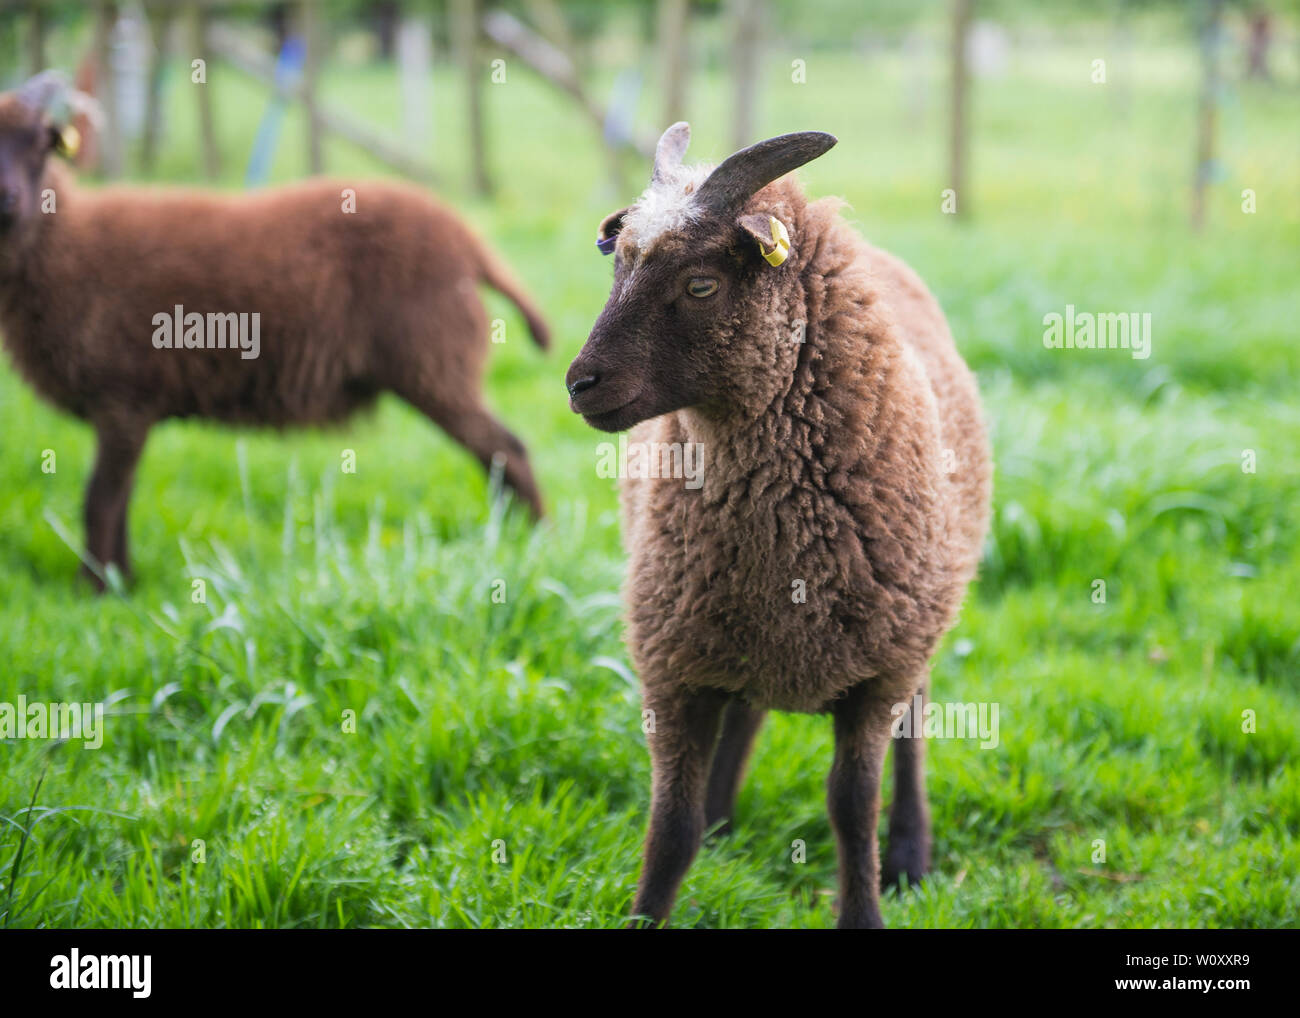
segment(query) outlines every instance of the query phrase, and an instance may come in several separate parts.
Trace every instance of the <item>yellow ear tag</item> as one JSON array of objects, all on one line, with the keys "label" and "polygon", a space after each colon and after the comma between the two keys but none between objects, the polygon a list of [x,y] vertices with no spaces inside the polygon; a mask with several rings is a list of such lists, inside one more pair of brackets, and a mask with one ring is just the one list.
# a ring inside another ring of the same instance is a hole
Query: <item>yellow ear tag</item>
[{"label": "yellow ear tag", "polygon": [[763,251],[760,244],[760,250],[765,260],[772,266],[779,266],[788,258],[790,246],[790,239],[786,228],[783,223],[774,217],[769,217],[772,239],[774,246],[773,251]]},{"label": "yellow ear tag", "polygon": [[70,124],[60,129],[55,149],[59,154],[69,159],[74,159],[79,150],[81,142],[80,134],[76,127]]}]

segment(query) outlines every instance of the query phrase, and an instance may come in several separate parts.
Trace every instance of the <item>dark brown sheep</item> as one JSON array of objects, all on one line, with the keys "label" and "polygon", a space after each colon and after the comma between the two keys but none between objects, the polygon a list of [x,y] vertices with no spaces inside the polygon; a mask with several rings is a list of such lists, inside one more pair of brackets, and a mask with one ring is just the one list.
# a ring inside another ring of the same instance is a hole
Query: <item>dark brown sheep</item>
[{"label": "dark brown sheep", "polygon": [[[697,484],[664,475],[623,483],[627,577],[628,642],[654,722],[648,738],[653,768],[651,818],[634,913],[662,923],[706,828],[730,817],[744,762],[766,709],[832,713],[836,741],[827,802],[840,853],[840,927],[880,927],[877,828],[881,776],[896,706],[927,690],[929,658],[954,617],[977,564],[989,516],[991,463],[976,387],[931,293],[903,262],[866,244],[839,215],[835,199],[810,203],[786,173],[827,151],[836,139],[814,132],[777,137],[736,154],[713,170],[681,166],[689,129],[678,123],[660,141],[652,183],[636,204],[605,219],[599,243],[616,254],[612,294],[567,377],[572,408],[601,431],[632,430],[628,440],[653,455],[693,444],[704,456]],[[898,739],[885,880],[919,880],[929,865],[930,826],[923,779],[923,742]]]},{"label": "dark brown sheep", "polygon": [[[200,416],[237,424],[282,426],[340,421],[387,390],[413,404],[487,465],[500,458],[505,481],[539,517],[544,509],[522,444],[484,408],[480,385],[488,348],[488,321],[475,286],[485,282],[518,305],[539,347],[548,347],[546,323],[503,264],[452,212],[414,188],[387,182],[351,184],[321,180],[245,195],[122,187],[83,191],[51,156],[65,138],[45,110],[63,86],[46,74],[0,98],[0,328],[14,364],[42,397],[95,426],[99,450],[85,501],[86,549],[95,562],[128,571],[126,517],[133,472],[151,426],[170,417]],[[197,323],[188,338],[166,324],[185,315]],[[246,315],[239,342],[233,331]]]}]

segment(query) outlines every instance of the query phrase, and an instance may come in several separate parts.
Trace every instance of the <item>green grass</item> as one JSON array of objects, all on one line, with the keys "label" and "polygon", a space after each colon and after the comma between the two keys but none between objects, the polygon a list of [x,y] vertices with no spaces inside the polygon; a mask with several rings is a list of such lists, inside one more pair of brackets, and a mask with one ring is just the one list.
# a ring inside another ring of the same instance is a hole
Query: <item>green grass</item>
[{"label": "green grass", "polygon": [[[638,690],[621,643],[619,588],[623,564],[613,483],[595,476],[598,437],[568,412],[560,380],[606,297],[610,267],[591,247],[596,222],[636,192],[612,189],[590,128],[514,62],[506,84],[487,89],[496,198],[469,198],[455,81],[438,80],[439,188],[510,258],[552,319],[559,349],[540,359],[508,305],[489,297],[513,339],[493,351],[488,398],[527,443],[553,515],[541,529],[495,509],[476,463],[416,413],[392,399],[339,431],[279,435],[173,422],[153,434],[138,477],[131,525],[138,582],[127,595],[93,599],[76,577],[81,495],[92,451],[89,429],[38,402],[7,368],[0,376],[0,697],[107,703],[103,749],[12,740],[0,748],[0,926],[613,926],[631,907],[649,790]],[[1294,522],[1300,498],[1296,262],[1300,230],[1300,106],[1295,89],[1234,86],[1223,127],[1224,166],[1203,236],[1186,229],[1196,65],[1190,48],[1149,44],[1105,87],[1087,80],[1098,45],[1017,51],[1006,76],[976,82],[971,223],[960,228],[940,213],[944,89],[938,56],[910,71],[898,57],[773,50],[764,65],[763,132],[815,127],[837,132],[841,145],[802,174],[810,192],[844,194],[865,234],[909,259],[937,292],[981,384],[996,443],[996,511],[980,579],[934,666],[937,699],[999,703],[1000,746],[947,740],[930,747],[936,871],[922,889],[885,902],[890,926],[1293,926],[1300,911],[1300,555]],[[832,738],[825,718],[773,715],[760,738],[731,839],[705,847],[686,880],[673,922],[682,927],[833,925],[834,849],[822,797]],[[1152,312],[1154,354],[1044,350],[1041,317],[1069,302],[1084,310]],[[213,77],[229,186],[237,185],[262,102],[258,89],[217,69]],[[330,99],[396,127],[396,78],[389,67],[337,64],[325,82]],[[691,83],[697,159],[726,154],[729,85],[710,72]],[[176,67],[162,179],[197,179],[192,93]],[[364,154],[331,142],[329,169],[350,180],[384,171]],[[302,174],[301,119],[289,116],[275,177]],[[917,73],[927,81],[928,107],[909,115],[903,91]],[[792,58],[808,60],[808,84],[789,83]],[[1241,213],[1240,190],[1256,190],[1259,213]],[[357,473],[340,472],[342,450],[356,450]],[[41,472],[44,449],[56,451],[57,473]],[[192,602],[193,579],[206,581],[206,604]]]}]

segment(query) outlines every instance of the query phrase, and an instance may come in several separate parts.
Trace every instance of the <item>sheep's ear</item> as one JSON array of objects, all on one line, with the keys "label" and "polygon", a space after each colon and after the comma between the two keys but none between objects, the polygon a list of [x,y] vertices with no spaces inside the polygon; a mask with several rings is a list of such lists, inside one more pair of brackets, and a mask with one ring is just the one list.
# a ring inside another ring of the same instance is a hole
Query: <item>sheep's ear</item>
[{"label": "sheep's ear", "polygon": [[54,151],[65,158],[71,160],[75,158],[80,148],[80,133],[75,126],[69,124],[62,127],[50,126],[51,144]]},{"label": "sheep's ear", "polygon": [[626,207],[605,217],[599,225],[596,245],[599,251],[603,254],[607,255],[612,253],[616,244],[618,234],[622,227],[623,219],[631,207]]},{"label": "sheep's ear", "polygon": [[788,257],[790,250],[790,236],[787,228],[783,222],[770,214],[748,214],[740,217],[738,221],[740,228],[757,242],[761,256],[772,266],[780,266]]}]

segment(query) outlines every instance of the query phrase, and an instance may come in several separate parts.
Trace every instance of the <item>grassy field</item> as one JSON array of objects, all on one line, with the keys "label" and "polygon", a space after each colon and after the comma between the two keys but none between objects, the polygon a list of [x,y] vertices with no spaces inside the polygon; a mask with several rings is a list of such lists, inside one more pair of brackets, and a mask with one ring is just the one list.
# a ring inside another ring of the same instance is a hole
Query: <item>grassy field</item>
[{"label": "grassy field", "polygon": [[[568,412],[561,378],[608,293],[610,266],[591,246],[596,222],[635,194],[614,192],[589,127],[519,66],[487,92],[497,198],[469,199],[454,82],[439,80],[442,190],[514,263],[553,321],[558,350],[541,359],[508,305],[490,297],[511,338],[493,352],[488,398],[527,443],[553,516],[541,529],[494,508],[476,463],[416,413],[393,399],[339,431],[280,435],[174,422],[154,432],[139,473],[131,526],[138,583],[125,595],[94,599],[76,577],[81,497],[93,449],[89,430],[37,401],[6,366],[0,375],[0,699],[105,701],[109,716],[103,749],[12,740],[0,748],[0,926],[615,926],[630,909],[648,800],[648,768],[636,681],[621,643],[619,588],[623,567],[613,482],[596,476],[598,435]],[[908,259],[936,291],[981,385],[996,444],[996,513],[980,579],[935,662],[935,698],[1000,704],[1000,746],[948,740],[930,747],[936,871],[926,884],[883,905],[890,926],[1295,926],[1300,909],[1300,558],[1294,515],[1300,500],[1296,253],[1300,246],[1300,99],[1294,89],[1235,85],[1223,124],[1223,166],[1203,236],[1186,229],[1196,70],[1191,48],[1146,46],[1104,87],[1088,79],[1095,46],[1017,51],[1005,76],[977,81],[970,224],[959,228],[942,213],[942,67],[926,64],[927,105],[910,111],[902,96],[915,72],[899,58],[772,51],[763,70],[762,131],[833,130],[841,145],[802,173],[810,192],[843,194],[864,234]],[[823,803],[831,736],[826,718],[773,715],[760,738],[731,838],[706,847],[684,883],[675,926],[833,926],[834,846]],[[1153,354],[1044,349],[1042,317],[1070,303],[1083,310],[1152,313]],[[212,73],[230,185],[237,184],[264,98],[255,86],[217,69]],[[392,127],[399,121],[391,68],[333,66],[329,96]],[[727,82],[704,74],[692,84],[696,159],[727,154]],[[176,68],[163,179],[196,179],[193,99]],[[384,170],[342,143],[326,150],[331,170],[351,180]],[[301,122],[289,117],[274,175],[302,175]],[[794,57],[808,60],[807,84],[789,82]],[[207,604],[191,602],[193,578],[206,580]],[[356,450],[356,474],[340,471],[342,450]],[[1255,190],[1258,212],[1242,213],[1242,189]],[[57,473],[41,472],[45,449],[57,452]]]}]

